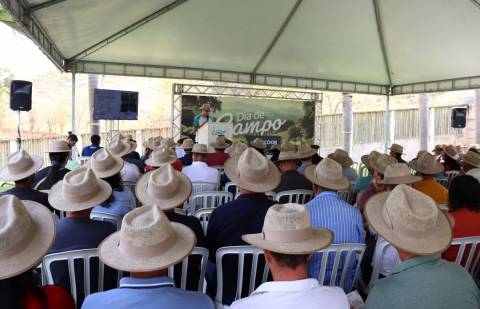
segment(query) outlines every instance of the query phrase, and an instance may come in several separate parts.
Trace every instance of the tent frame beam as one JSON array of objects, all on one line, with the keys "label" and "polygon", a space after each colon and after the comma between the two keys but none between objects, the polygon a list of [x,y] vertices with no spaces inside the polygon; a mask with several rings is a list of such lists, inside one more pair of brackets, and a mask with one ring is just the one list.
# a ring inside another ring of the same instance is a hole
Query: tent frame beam
[{"label": "tent frame beam", "polygon": [[73,56],[67,59],[67,63],[75,62],[84,58],[109,45],[117,40],[141,27],[157,18],[162,15],[172,10],[188,1],[189,0],[176,0],[147,16],[126,27],[102,40],[94,44]]},{"label": "tent frame beam", "polygon": [[397,85],[393,87],[393,95],[414,94],[422,93],[439,92],[474,89],[480,88],[480,75],[478,76],[464,77],[452,79],[439,80],[435,81],[430,81],[413,83]]},{"label": "tent frame beam", "polygon": [[51,0],[49,1],[48,1],[38,4],[28,7],[28,11],[32,13],[39,10],[50,7],[63,2],[67,0]]},{"label": "tent frame beam", "polygon": [[383,60],[389,83],[390,88],[393,85],[389,61],[387,52],[386,47],[384,34],[383,29],[383,25],[381,17],[380,6],[380,5],[378,0],[372,0],[373,2],[374,9],[375,13],[375,17],[377,28],[378,35],[381,47],[382,54]]}]

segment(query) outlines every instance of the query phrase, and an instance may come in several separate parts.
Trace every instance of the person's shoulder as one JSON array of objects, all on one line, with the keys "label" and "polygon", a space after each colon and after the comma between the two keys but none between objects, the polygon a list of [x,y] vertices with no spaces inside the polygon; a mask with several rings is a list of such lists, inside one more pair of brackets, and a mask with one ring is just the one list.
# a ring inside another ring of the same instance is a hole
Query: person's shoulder
[{"label": "person's shoulder", "polygon": [[185,300],[186,303],[191,304],[197,308],[197,309],[204,308],[214,308],[214,304],[212,300],[206,295],[202,293],[193,291],[186,291],[181,289],[177,289],[179,290],[178,292],[182,294],[182,300]]},{"label": "person's shoulder", "polygon": [[347,296],[342,288],[338,287],[322,286],[318,286],[311,291],[310,297],[321,300],[323,303],[328,304],[328,308],[349,308],[349,302]]},{"label": "person's shoulder", "polygon": [[112,299],[114,299],[116,294],[118,291],[118,289],[114,289],[110,290],[101,292],[93,293],[87,296],[84,301],[81,308],[83,309],[98,308],[102,308],[106,303],[110,304],[112,303]]},{"label": "person's shoulder", "polygon": [[58,286],[52,285],[44,286],[43,285],[42,290],[45,296],[48,306],[54,308],[59,308],[66,309],[75,308],[75,304],[71,295],[67,293],[64,289]]}]

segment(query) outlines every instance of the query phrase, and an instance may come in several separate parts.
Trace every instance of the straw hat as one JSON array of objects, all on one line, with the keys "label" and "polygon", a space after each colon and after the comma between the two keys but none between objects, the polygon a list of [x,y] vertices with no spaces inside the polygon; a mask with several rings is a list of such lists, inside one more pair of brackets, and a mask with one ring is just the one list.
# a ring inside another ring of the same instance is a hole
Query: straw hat
[{"label": "straw hat", "polygon": [[384,174],[387,166],[398,162],[397,159],[396,159],[389,155],[383,154],[378,155],[380,156],[370,158],[369,161],[369,165],[376,171],[381,174]]},{"label": "straw hat", "polygon": [[468,151],[469,150],[474,150],[472,151],[476,152],[480,153],[480,145],[478,144],[470,144],[469,147]]},{"label": "straw hat", "polygon": [[206,144],[195,144],[192,149],[192,153],[204,154],[208,154],[208,149]]},{"label": "straw hat", "polygon": [[147,173],[138,180],[135,190],[137,198],[145,205],[150,205],[157,204],[163,210],[174,208],[183,203],[190,195],[192,191],[192,185],[187,176],[177,171],[170,165],[166,165]]},{"label": "straw hat", "polygon": [[193,148],[194,144],[193,140],[189,138],[185,139],[184,139],[182,143],[182,148],[186,150],[191,150]]},{"label": "straw hat", "polygon": [[161,145],[165,146],[169,148],[175,148],[176,144],[173,138],[166,138],[161,141]]},{"label": "straw hat", "polygon": [[55,141],[49,144],[48,150],[47,153],[60,153],[71,152],[71,148],[70,147],[66,141],[60,140],[62,141]]},{"label": "straw hat", "polygon": [[295,151],[295,146],[290,143],[286,142],[285,142],[280,145],[280,150],[283,151]]},{"label": "straw hat", "polygon": [[370,164],[370,160],[374,160],[379,156],[382,154],[377,151],[374,150],[370,152],[371,153],[367,155],[363,155],[361,158],[361,162],[368,168],[366,169],[373,169],[372,165]]},{"label": "straw hat", "polygon": [[55,222],[52,213],[44,206],[36,202],[26,200],[22,201],[15,196],[11,195],[4,195],[0,197],[0,240],[0,280],[6,279],[17,275],[37,266],[50,247],[55,237]]},{"label": "straw hat", "polygon": [[111,154],[115,156],[122,157],[132,152],[136,147],[136,143],[130,141],[126,138],[119,134],[108,146],[107,148]]},{"label": "straw hat", "polygon": [[31,157],[25,150],[20,150],[15,152],[8,156],[6,165],[0,171],[0,179],[6,181],[16,181],[24,179],[32,175],[41,168],[43,164],[43,160],[41,157],[33,155]]},{"label": "straw hat", "polygon": [[351,159],[346,151],[341,149],[336,149],[334,153],[328,155],[328,157],[334,160],[340,164],[341,166],[348,167],[352,165],[353,164],[353,160]]},{"label": "straw hat", "polygon": [[211,109],[210,104],[204,104],[200,107],[200,111],[204,111],[203,110],[210,112]]},{"label": "straw hat", "polygon": [[185,225],[178,223],[170,222],[167,217],[158,205],[146,206],[136,208],[124,216],[122,223],[121,230],[112,234],[101,243],[98,250],[100,259],[107,265],[115,269],[131,272],[148,272],[167,268],[184,259],[193,249],[196,243],[196,238],[194,232]]},{"label": "straw hat", "polygon": [[280,182],[281,175],[274,163],[269,160],[253,148],[247,148],[241,155],[232,157],[225,162],[224,167],[227,177],[239,187],[254,192],[265,192],[270,191],[277,187]]},{"label": "straw hat", "polygon": [[417,152],[417,154],[416,159],[420,158],[420,157],[425,154],[429,154],[431,153],[426,150],[421,150]]},{"label": "straw hat", "polygon": [[433,148],[432,152],[438,152],[443,151],[443,148],[447,145],[439,144],[437,145],[435,145],[434,150]]},{"label": "straw hat", "polygon": [[263,139],[259,138],[255,138],[250,144],[250,146],[259,149],[265,149],[266,147],[265,141]]},{"label": "straw hat", "polygon": [[348,180],[343,174],[341,165],[337,162],[332,159],[327,157],[321,161],[318,165],[312,165],[308,166],[305,170],[305,176],[308,180],[317,185],[328,189],[335,190],[339,191],[349,189],[350,184]]},{"label": "straw hat", "polygon": [[144,144],[144,147],[149,149],[154,150],[160,146],[162,142],[162,137],[158,136],[159,137],[153,137],[149,138]]},{"label": "straw hat", "polygon": [[242,154],[248,147],[245,143],[235,143],[229,147],[225,150],[225,153],[229,154],[230,157],[238,156]]},{"label": "straw hat", "polygon": [[479,168],[480,166],[480,154],[474,151],[470,150],[463,156],[463,162],[464,162],[476,168]]},{"label": "straw hat", "polygon": [[281,151],[279,155],[278,162],[285,161],[299,160],[299,158],[298,153],[297,153],[293,151]]},{"label": "straw hat", "polygon": [[69,172],[64,176],[63,180],[56,183],[51,189],[48,198],[48,200],[52,207],[58,210],[65,211],[79,211],[91,208],[103,202],[109,198],[112,192],[111,186],[105,181],[97,178],[91,168],[85,167],[81,167],[73,171]]},{"label": "straw hat", "polygon": [[309,144],[301,144],[298,148],[298,155],[299,159],[306,159],[311,157],[316,154],[317,154],[317,150],[312,148]]},{"label": "straw hat", "polygon": [[390,150],[392,152],[399,154],[403,154],[403,146],[394,143],[394,144],[391,145]]},{"label": "straw hat", "polygon": [[422,180],[422,177],[412,175],[408,166],[404,163],[396,163],[387,166],[385,171],[383,180],[379,180],[378,183],[385,184],[409,184],[417,182]]},{"label": "straw hat", "polygon": [[433,199],[422,193],[406,185],[400,185],[390,192],[385,192],[374,195],[367,203],[365,211],[367,220],[373,229],[385,239],[396,247],[408,252],[419,255],[432,255],[440,253],[449,247],[452,239],[452,228],[448,219],[437,206]]},{"label": "straw hat", "polygon": [[288,204],[276,204],[269,208],[265,217],[264,222],[263,229],[261,233],[243,235],[242,239],[246,242],[256,247],[278,253],[295,255],[308,254],[327,247],[333,242],[333,234],[330,230],[322,228],[312,228],[310,217],[306,209],[303,205],[290,203]]},{"label": "straw hat", "polygon": [[417,159],[412,160],[409,164],[410,168],[420,173],[427,175],[435,175],[443,172],[444,170],[444,165],[439,162],[435,159],[435,156],[429,153],[424,153]]},{"label": "straw hat", "polygon": [[149,158],[145,161],[146,165],[152,166],[155,167],[159,167],[164,165],[168,165],[173,163],[178,159],[174,150],[170,148],[168,148],[164,145],[160,146],[160,147],[153,151]]},{"label": "straw hat", "polygon": [[94,153],[91,158],[85,165],[89,167],[94,171],[96,176],[100,178],[106,178],[115,175],[120,172],[124,165],[124,161],[119,157],[113,156],[106,148],[101,148]]},{"label": "straw hat", "polygon": [[459,158],[459,156],[454,146],[452,145],[448,145],[443,148],[443,150],[446,155],[454,160],[458,160]]},{"label": "straw hat", "polygon": [[281,151],[281,147],[280,144],[273,144],[270,149],[270,152],[276,151],[280,152]]},{"label": "straw hat", "polygon": [[213,148],[218,149],[225,149],[229,147],[229,144],[227,144],[225,137],[221,136],[218,136],[215,142],[214,142],[210,144]]}]

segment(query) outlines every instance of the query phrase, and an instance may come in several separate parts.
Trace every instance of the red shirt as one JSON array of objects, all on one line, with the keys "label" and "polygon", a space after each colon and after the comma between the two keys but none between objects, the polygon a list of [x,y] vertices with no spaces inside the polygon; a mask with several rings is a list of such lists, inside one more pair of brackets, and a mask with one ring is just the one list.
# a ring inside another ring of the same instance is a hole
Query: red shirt
[{"label": "red shirt", "polygon": [[229,159],[229,155],[225,153],[222,151],[217,151],[214,153],[209,153],[207,156],[207,165],[210,166],[223,166],[226,160]]},{"label": "red shirt", "polygon": [[[466,208],[461,209],[457,210],[450,213],[455,220],[455,223],[453,229],[453,238],[469,237],[474,236],[480,236],[480,212],[473,211]],[[452,246],[444,252],[441,256],[446,260],[454,262],[458,251],[458,246]],[[464,263],[470,251],[470,246],[467,246],[464,253]],[[475,261],[475,255],[474,258]]]},{"label": "red shirt", "polygon": [[[170,165],[176,170],[180,172],[182,171],[183,166],[182,162],[178,159],[173,163]],[[145,169],[146,172],[152,171],[158,168],[158,167],[151,166],[147,165]]]},{"label": "red shirt", "polygon": [[[73,300],[71,296],[65,290],[60,287],[52,285],[41,287],[45,297],[46,309],[75,309],[75,305]],[[39,309],[44,308],[40,300],[35,297],[31,290],[26,295],[25,304],[25,308],[30,309]]]}]

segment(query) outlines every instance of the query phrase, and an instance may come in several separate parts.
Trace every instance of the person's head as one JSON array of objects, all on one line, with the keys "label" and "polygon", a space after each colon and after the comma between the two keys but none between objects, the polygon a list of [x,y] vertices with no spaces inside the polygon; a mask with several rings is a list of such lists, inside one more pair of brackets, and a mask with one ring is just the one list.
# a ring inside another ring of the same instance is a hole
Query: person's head
[{"label": "person's head", "polygon": [[314,155],[317,155],[317,149],[312,148],[309,144],[300,144],[298,148],[298,155],[299,159],[303,162],[311,162]]},{"label": "person's head", "polygon": [[256,150],[263,155],[265,155],[266,145],[265,141],[263,139],[259,138],[255,138],[250,144],[250,146]]},{"label": "person's head", "polygon": [[189,138],[187,138],[183,140],[182,145],[183,150],[184,148],[185,153],[190,154],[192,151],[194,144],[193,140]]},{"label": "person's head", "polygon": [[313,183],[314,190],[317,194],[324,191],[338,191],[347,190],[350,186],[348,179],[344,176],[342,171],[342,167],[339,163],[332,159],[327,157],[321,161],[318,165],[314,165],[308,166],[305,170],[305,176],[309,181]]},{"label": "person's head", "polygon": [[448,145],[443,148],[443,158],[446,162],[448,161],[452,162],[456,162],[458,160],[459,156],[454,146],[450,145]]},{"label": "person's head", "polygon": [[210,109],[210,105],[208,104],[203,104],[200,108],[201,116],[206,117],[210,116],[209,115]]},{"label": "person's head", "polygon": [[459,210],[463,208],[469,209],[473,211],[480,211],[480,184],[477,179],[470,175],[462,175],[454,178],[451,182],[448,193],[448,205],[450,211],[454,211]]},{"label": "person's head", "polygon": [[68,143],[64,141],[55,141],[51,143],[50,142],[48,151],[50,160],[52,165],[53,166],[57,165],[61,167],[65,167],[68,161],[69,155],[71,151],[71,149]]},{"label": "person's head", "polygon": [[353,164],[353,160],[352,159],[346,151],[342,149],[336,149],[334,153],[331,153],[331,154],[327,156],[332,159],[338,163],[343,167],[349,167]]},{"label": "person's head", "polygon": [[403,150],[403,146],[393,143],[390,148],[390,152],[389,154],[393,157],[397,159],[401,158],[402,155],[404,151]]},{"label": "person's head", "polygon": [[439,157],[437,156],[442,156],[443,154],[443,149],[445,145],[436,145],[433,150],[432,153],[433,151],[434,156]]},{"label": "person's head", "polygon": [[66,140],[67,144],[71,147],[74,147],[78,141],[78,137],[74,134],[70,132],[69,133],[69,134]]},{"label": "person's head", "polygon": [[192,149],[192,160],[195,162],[206,162],[207,160],[208,150],[207,145],[203,144],[195,144]]},{"label": "person's head", "polygon": [[178,160],[177,159],[176,153],[172,148],[168,148],[164,145],[162,145],[155,150],[154,150],[150,157],[145,162],[146,165],[153,167],[160,167],[165,165],[169,165],[173,163]]},{"label": "person's head", "polygon": [[375,177],[383,177],[384,174],[387,167],[388,166],[394,164],[398,162],[395,158],[389,155],[384,154],[380,154],[369,159],[369,165],[373,168]]},{"label": "person's head", "polygon": [[32,188],[35,178],[35,174],[41,167],[43,163],[43,159],[41,157],[32,155],[31,157],[25,150],[20,150],[13,153],[8,156],[6,165],[0,170],[0,180],[6,181],[10,181],[15,182],[15,186],[18,188]]},{"label": "person's head", "polygon": [[127,138],[119,134],[113,140],[110,144],[106,147],[111,154],[118,157],[123,157],[129,154],[136,149],[136,143],[131,141]]},{"label": "person's head", "polygon": [[421,181],[423,177],[417,176],[413,176],[410,171],[409,167],[404,163],[396,163],[387,166],[384,175],[383,179],[379,180],[378,183],[386,185],[386,190],[389,191],[393,190],[396,186],[401,184],[408,185]]},{"label": "person's head", "polygon": [[278,160],[279,164],[279,168],[282,173],[293,170],[297,170],[299,160],[298,153],[297,153],[293,151],[281,151]]},{"label": "person's head", "polygon": [[465,146],[463,144],[460,144],[456,145],[456,150],[458,154],[463,154],[465,149]]},{"label": "person's head", "polygon": [[233,157],[241,155],[248,147],[245,143],[241,143],[237,142],[228,147],[224,152],[228,154],[230,156],[228,157]]},{"label": "person's head", "polygon": [[100,145],[101,139],[102,138],[98,135],[92,135],[90,141],[91,139],[91,143],[94,145]]},{"label": "person's head", "polygon": [[433,154],[427,153],[422,153],[418,158],[413,160],[409,163],[409,167],[414,170],[418,173],[423,177],[427,177],[429,178],[433,176],[443,172],[444,168],[443,164],[437,161]]},{"label": "person's head", "polygon": [[215,152],[222,153],[226,150],[225,149],[229,147],[230,146],[227,142],[226,138],[223,136],[219,136],[215,139],[217,140],[209,145],[215,149]]},{"label": "person's head", "polygon": [[467,172],[471,170],[476,168],[480,168],[480,154],[476,152],[470,150],[463,156],[462,161],[462,168],[464,172]]},{"label": "person's head", "polygon": [[364,155],[361,157],[361,161],[367,169],[369,174],[370,175],[374,175],[374,168],[372,164],[370,163],[372,162],[381,155],[379,152],[374,150],[375,151],[371,151],[370,154],[366,155]]}]

